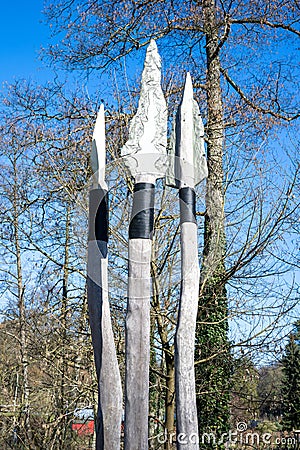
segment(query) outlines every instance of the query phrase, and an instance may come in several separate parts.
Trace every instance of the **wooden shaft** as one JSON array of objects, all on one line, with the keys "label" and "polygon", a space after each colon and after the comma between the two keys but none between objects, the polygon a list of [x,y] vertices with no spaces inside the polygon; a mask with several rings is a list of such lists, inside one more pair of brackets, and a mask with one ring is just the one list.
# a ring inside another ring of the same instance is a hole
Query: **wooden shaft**
[{"label": "wooden shaft", "polygon": [[[184,450],[192,450],[199,449],[198,436],[198,428],[196,402],[194,360],[194,352],[196,323],[200,272],[198,258],[197,227],[194,213],[195,209],[194,200],[185,202],[183,199],[195,199],[194,192],[180,192],[181,204],[180,203],[181,217],[181,290],[177,326],[175,340],[175,375],[176,397],[176,417],[177,439],[177,448]],[[192,191],[192,188],[184,188]]]},{"label": "wooden shaft", "polygon": [[107,193],[101,189],[93,189],[90,193],[88,264],[88,273],[87,288],[89,315],[98,385],[98,408],[96,424],[96,450],[120,450],[120,439],[122,412],[122,389],[111,321],[108,293],[108,282],[107,278],[108,264],[107,257],[108,223]]},{"label": "wooden shaft", "polygon": [[148,427],[149,393],[149,372],[150,350],[150,309],[151,281],[149,276],[150,272],[151,250],[151,240],[145,239],[131,239],[129,242],[129,258],[128,301],[126,321],[126,354],[125,403],[125,450],[148,450]]},{"label": "wooden shaft", "polygon": [[150,351],[150,308],[151,286],[150,268],[152,243],[154,203],[154,183],[136,183],[133,201],[132,215],[129,230],[128,296],[126,323],[126,366],[125,389],[125,435],[124,446],[125,450],[148,450],[148,425],[149,403],[149,373]]}]

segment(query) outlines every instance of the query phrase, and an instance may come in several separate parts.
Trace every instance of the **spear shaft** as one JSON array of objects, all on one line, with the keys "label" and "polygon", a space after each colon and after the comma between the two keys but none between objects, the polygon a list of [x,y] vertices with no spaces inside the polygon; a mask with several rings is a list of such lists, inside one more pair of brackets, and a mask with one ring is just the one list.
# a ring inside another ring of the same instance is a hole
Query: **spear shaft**
[{"label": "spear shaft", "polygon": [[125,416],[125,450],[148,450],[149,383],[150,341],[150,308],[151,286],[150,270],[154,213],[154,195],[155,185],[146,181],[136,183],[134,189],[132,216],[129,229],[129,237],[128,298],[126,322],[126,378],[125,383],[126,387]]},{"label": "spear shaft", "polygon": [[180,210],[181,273],[181,287],[177,325],[175,339],[175,372],[177,449],[182,450],[194,450],[199,449],[194,364],[194,356],[195,336],[198,301],[200,269],[199,270],[196,212],[195,178],[199,177],[198,182],[207,175],[206,161],[203,155],[197,155],[197,159],[200,159],[202,167],[195,168],[195,139],[198,140],[196,150],[200,150],[199,141],[203,140],[203,136],[197,136],[195,130],[199,129],[197,122],[201,121],[198,106],[193,99],[193,89],[190,75],[188,72],[186,79],[183,97],[177,113],[176,122],[176,137],[175,152],[176,158],[175,167],[178,178],[176,183],[179,188]]},{"label": "spear shaft", "polygon": [[195,333],[198,301],[199,279],[198,251],[197,234],[197,226],[195,218],[195,208],[194,204],[195,192],[192,188],[183,188],[179,190],[180,202],[181,226],[180,232],[181,252],[181,270],[182,276],[178,318],[175,341],[175,377],[176,399],[176,418],[177,436],[181,435],[185,436],[184,440],[188,440],[188,444],[181,445],[179,438],[177,441],[177,448],[192,450],[200,448],[197,442],[198,433],[194,365],[194,357]]},{"label": "spear shaft", "polygon": [[102,105],[97,118],[93,139],[93,146],[91,158],[92,162],[92,168],[94,172],[92,185],[89,196],[89,227],[88,250],[88,268],[87,291],[90,324],[98,384],[98,407],[96,425],[96,450],[120,450],[121,419],[122,413],[122,393],[121,382],[115,346],[111,320],[108,292],[108,196],[106,184],[104,180],[105,162],[105,136],[104,109]]},{"label": "spear shaft", "polygon": [[131,121],[129,132],[129,139],[122,150],[122,155],[131,175],[135,180],[131,219],[129,229],[128,282],[128,291],[126,325],[126,364],[125,387],[125,433],[124,446],[125,450],[148,450],[149,381],[150,341],[150,318],[151,274],[150,270],[153,228],[154,224],[154,200],[156,179],[165,176],[167,124],[167,113],[165,100],[160,86],[161,68],[160,60],[155,42],[152,40],[147,50],[142,78],[142,85],[137,113]]}]

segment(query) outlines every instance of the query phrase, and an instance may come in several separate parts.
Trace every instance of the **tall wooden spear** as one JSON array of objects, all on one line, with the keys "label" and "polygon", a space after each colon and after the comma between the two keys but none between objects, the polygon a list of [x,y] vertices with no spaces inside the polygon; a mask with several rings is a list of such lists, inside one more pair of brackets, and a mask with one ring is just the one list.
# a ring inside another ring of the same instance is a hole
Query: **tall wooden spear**
[{"label": "tall wooden spear", "polygon": [[186,450],[199,449],[195,386],[194,357],[195,333],[199,290],[199,270],[197,233],[195,185],[208,176],[204,147],[204,130],[197,102],[193,100],[193,88],[190,74],[187,73],[182,100],[177,111],[175,133],[175,155],[173,167],[174,172],[172,177],[167,178],[168,184],[179,188],[180,212],[181,270],[181,289],[175,343],[175,373],[177,448]]},{"label": "tall wooden spear", "polygon": [[144,66],[138,110],[131,122],[129,132],[129,139],[122,151],[126,164],[135,180],[132,211],[129,230],[128,297],[126,323],[126,364],[125,387],[125,450],[148,450],[149,379],[150,343],[150,307],[151,285],[150,269],[152,240],[154,221],[154,204],[155,180],[165,176],[166,158],[167,128],[167,112],[166,103],[161,88],[161,65],[156,43],[151,39],[146,55]]},{"label": "tall wooden spear", "polygon": [[89,198],[89,226],[88,249],[88,272],[87,289],[89,313],[89,317],[98,383],[98,407],[96,425],[96,450],[119,450],[122,412],[122,389],[111,321],[108,297],[108,278],[107,274],[108,266],[108,202],[107,185],[105,181],[105,162],[106,158],[105,145],[105,125],[104,106],[101,105],[96,122],[93,136],[91,158],[91,164],[93,175]]}]

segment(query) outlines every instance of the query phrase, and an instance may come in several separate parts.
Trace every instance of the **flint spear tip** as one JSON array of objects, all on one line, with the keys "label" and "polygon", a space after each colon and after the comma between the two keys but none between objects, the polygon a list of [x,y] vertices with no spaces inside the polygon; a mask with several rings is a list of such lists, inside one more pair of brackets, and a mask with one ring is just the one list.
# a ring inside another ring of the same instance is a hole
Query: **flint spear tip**
[{"label": "flint spear tip", "polygon": [[[160,80],[161,59],[158,50],[156,42],[154,39],[151,39],[146,51],[145,63],[144,66],[143,75],[151,78],[151,73],[154,78],[158,77]],[[157,74],[155,77],[155,72],[157,72]]]},{"label": "flint spear tip", "polygon": [[134,179],[142,174],[146,174],[157,178],[161,178],[165,175],[166,167],[166,161],[165,161],[167,141],[167,111],[166,102],[161,87],[161,62],[156,43],[152,38],[147,49],[142,76],[140,95],[137,112],[130,122],[129,131],[129,138],[125,145],[121,148],[121,155],[125,157],[125,163]]},{"label": "flint spear tip", "polygon": [[153,49],[157,50],[157,46],[156,41],[152,38],[151,38],[148,48],[150,50],[155,50]]}]

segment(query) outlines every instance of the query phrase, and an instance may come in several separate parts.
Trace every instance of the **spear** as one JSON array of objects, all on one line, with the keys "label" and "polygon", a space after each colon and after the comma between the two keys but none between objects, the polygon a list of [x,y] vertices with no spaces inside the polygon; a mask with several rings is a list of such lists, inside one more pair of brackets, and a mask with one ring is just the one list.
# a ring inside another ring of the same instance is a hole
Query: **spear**
[{"label": "spear", "polygon": [[128,297],[126,323],[126,363],[125,386],[125,450],[148,450],[149,379],[150,343],[150,310],[151,280],[150,271],[152,240],[154,223],[154,206],[155,184],[156,179],[164,177],[166,168],[167,114],[166,103],[160,86],[161,74],[161,65],[156,43],[152,39],[147,50],[142,77],[141,91],[137,112],[130,124],[129,139],[122,150],[122,156],[125,156],[125,163],[135,180],[132,211],[129,229]]},{"label": "spear", "polygon": [[88,249],[88,270],[87,289],[89,316],[98,384],[98,407],[96,425],[96,450],[120,450],[120,439],[122,408],[122,389],[111,321],[108,294],[108,278],[107,274],[108,266],[108,200],[107,185],[105,181],[105,162],[106,158],[105,145],[105,119],[104,106],[101,105],[97,118],[93,135],[91,158],[91,165],[93,174],[89,197],[89,226]]},{"label": "spear", "polygon": [[199,288],[199,271],[197,233],[195,185],[207,177],[207,168],[204,150],[204,131],[199,109],[197,103],[193,98],[193,88],[190,74],[187,73],[182,100],[177,112],[176,118],[175,137],[173,141],[175,145],[175,158],[173,158],[173,174],[169,173],[166,183],[179,189],[180,209],[181,274],[181,289],[177,325],[175,339],[175,374],[176,410],[177,448],[187,450],[198,449],[198,430],[195,387],[194,356],[195,334]]}]

